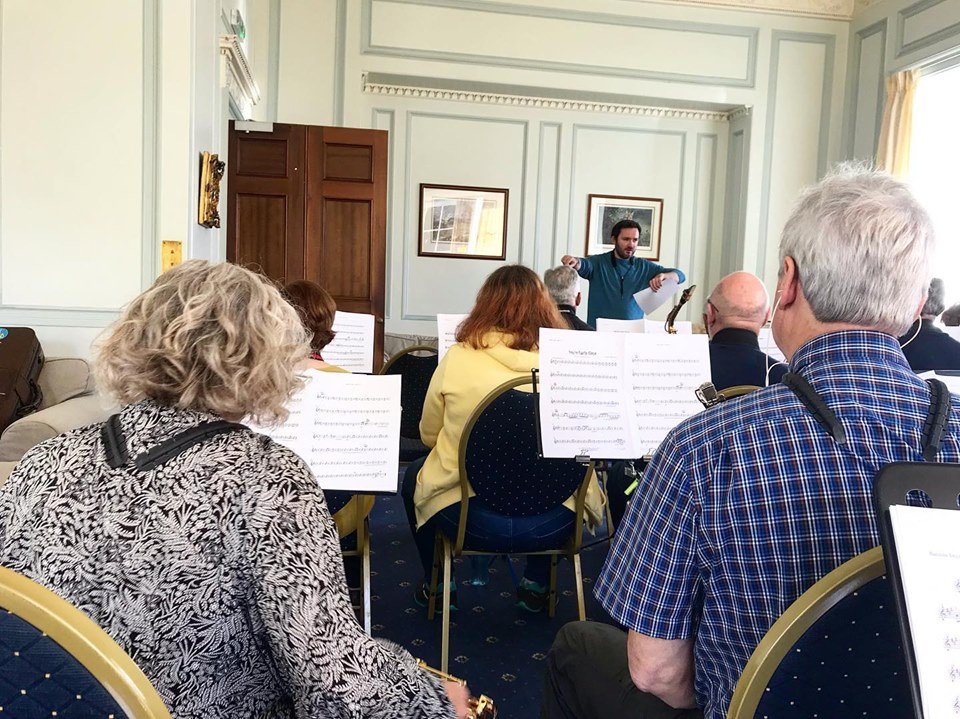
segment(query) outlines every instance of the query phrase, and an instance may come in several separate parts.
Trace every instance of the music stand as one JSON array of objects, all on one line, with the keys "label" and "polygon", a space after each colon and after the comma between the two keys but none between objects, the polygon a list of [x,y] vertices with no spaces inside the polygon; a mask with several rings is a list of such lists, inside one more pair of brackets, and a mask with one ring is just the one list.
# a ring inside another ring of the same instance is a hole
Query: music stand
[{"label": "music stand", "polygon": [[900,625],[902,643],[908,672],[915,719],[923,719],[922,701],[916,659],[906,606],[901,573],[889,510],[892,505],[906,505],[908,492],[921,490],[931,499],[933,508],[953,510],[960,510],[958,499],[960,492],[960,464],[921,462],[897,462],[884,466],[875,479],[873,496],[888,577],[892,580],[895,605]]}]

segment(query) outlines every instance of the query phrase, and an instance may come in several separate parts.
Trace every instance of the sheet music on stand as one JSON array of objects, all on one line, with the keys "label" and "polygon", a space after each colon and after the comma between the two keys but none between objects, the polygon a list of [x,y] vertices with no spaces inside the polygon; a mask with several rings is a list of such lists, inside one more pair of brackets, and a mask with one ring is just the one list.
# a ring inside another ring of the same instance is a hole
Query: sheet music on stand
[{"label": "sheet music on stand", "polygon": [[289,406],[290,416],[281,426],[267,427],[244,420],[253,430],[266,435],[295,452],[306,461],[321,488],[371,494],[397,493],[399,489],[398,467],[401,407],[400,402],[401,377],[397,375],[357,375],[307,370],[303,373],[307,384],[292,400]]},{"label": "sheet music on stand", "polygon": [[695,388],[710,378],[708,339],[705,335],[645,335],[540,329],[540,428],[543,456],[553,458],[634,459],[652,453],[673,427],[703,409],[695,395]]},{"label": "sheet music on stand", "polygon": [[456,344],[456,333],[459,326],[467,316],[466,314],[437,314],[438,348],[438,362],[442,360],[449,348]]},{"label": "sheet music on stand", "polygon": [[[597,332],[602,332],[658,334],[667,334],[664,321],[647,319],[625,320],[606,318],[597,318]],[[693,334],[691,321],[674,321],[674,327],[678,334]]]},{"label": "sheet music on stand", "polygon": [[369,374],[373,372],[374,356],[374,333],[375,317],[371,314],[345,312],[337,310],[332,328],[336,336],[323,350],[324,361],[352,372]]},{"label": "sheet music on stand", "polygon": [[[923,507],[892,505],[888,511],[896,561],[893,578],[903,599],[912,649],[912,656],[924,719],[943,719],[960,715],[960,542],[960,511]],[[892,551],[887,542],[886,551]]]}]

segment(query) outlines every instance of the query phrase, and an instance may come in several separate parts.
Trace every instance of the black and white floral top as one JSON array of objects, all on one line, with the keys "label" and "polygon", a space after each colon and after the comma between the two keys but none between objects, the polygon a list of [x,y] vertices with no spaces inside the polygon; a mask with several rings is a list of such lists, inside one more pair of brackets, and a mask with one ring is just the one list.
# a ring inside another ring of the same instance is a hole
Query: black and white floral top
[{"label": "black and white floral top", "polygon": [[[347,593],[337,535],[321,492],[304,461],[264,436],[243,430],[216,436],[148,472],[108,466],[98,424],[61,435],[30,450],[0,490],[0,564],[26,574],[78,606],[124,647],[154,684],[175,718],[217,719],[453,717],[453,711],[440,682],[422,672],[403,649],[369,638],[356,622]],[[121,427],[131,458],[188,427],[217,417],[160,406],[148,401],[126,407],[121,414]]]}]

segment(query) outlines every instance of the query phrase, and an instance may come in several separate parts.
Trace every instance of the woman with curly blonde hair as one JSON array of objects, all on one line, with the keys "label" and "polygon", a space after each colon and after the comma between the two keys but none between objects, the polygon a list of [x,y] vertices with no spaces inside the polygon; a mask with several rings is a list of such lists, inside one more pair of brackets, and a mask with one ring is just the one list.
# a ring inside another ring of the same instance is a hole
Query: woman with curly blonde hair
[{"label": "woman with curly blonde hair", "polygon": [[307,337],[294,309],[262,278],[236,265],[189,261],[168,272],[130,304],[99,346],[96,369],[100,390],[116,398],[123,409],[104,424],[80,428],[35,446],[21,461],[0,491],[0,563],[52,589],[88,614],[129,653],[152,682],[174,716],[215,718],[458,717],[466,715],[466,691],[427,677],[405,651],[366,636],[357,623],[347,596],[337,536],[319,488],[305,463],[291,451],[233,422],[248,416],[267,423],[286,417],[285,405],[300,383],[293,368],[308,352]]}]

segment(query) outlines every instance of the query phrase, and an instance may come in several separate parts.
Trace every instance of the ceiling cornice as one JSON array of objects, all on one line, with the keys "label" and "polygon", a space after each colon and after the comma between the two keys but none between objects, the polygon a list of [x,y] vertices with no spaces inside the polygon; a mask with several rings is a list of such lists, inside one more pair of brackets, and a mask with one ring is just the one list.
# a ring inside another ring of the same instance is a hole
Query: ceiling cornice
[{"label": "ceiling cornice", "polygon": [[861,5],[866,6],[879,0],[654,0],[665,4],[720,8],[782,14],[805,17],[829,19],[847,21],[851,20],[856,10],[859,11]]}]

